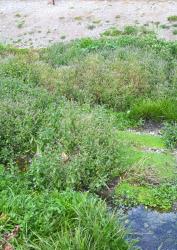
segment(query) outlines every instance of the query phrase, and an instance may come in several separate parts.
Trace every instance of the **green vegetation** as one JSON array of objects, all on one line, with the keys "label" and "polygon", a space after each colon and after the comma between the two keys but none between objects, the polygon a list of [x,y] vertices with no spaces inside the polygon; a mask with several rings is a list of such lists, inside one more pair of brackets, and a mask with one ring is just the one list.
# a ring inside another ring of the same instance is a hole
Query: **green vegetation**
[{"label": "green vegetation", "polygon": [[23,27],[25,23],[25,20],[21,20],[17,22],[17,28],[19,28],[19,29]]},{"label": "green vegetation", "polygon": [[84,18],[81,16],[77,16],[73,18],[77,21],[80,21]]},{"label": "green vegetation", "polygon": [[162,139],[158,136],[151,135],[147,134],[139,134],[135,132],[121,131],[119,131],[118,134],[118,136],[121,140],[126,141],[130,143],[135,146],[141,146],[153,148],[164,148],[164,143]]},{"label": "green vegetation", "polygon": [[[81,249],[85,250],[94,249],[107,249],[108,245],[112,249],[116,249],[117,245],[121,249],[130,249],[124,239],[124,231],[121,227],[115,214],[108,214],[106,204],[100,200],[90,196],[86,193],[68,192],[59,193],[55,191],[49,194],[47,192],[42,194],[35,192],[30,192],[21,184],[22,180],[17,181],[16,191],[4,190],[1,199],[0,208],[2,212],[0,218],[0,222],[1,234],[13,230],[16,223],[20,224],[21,231],[18,238],[11,241],[16,249]],[[6,184],[12,184],[13,176],[11,176]],[[5,187],[1,182],[1,191]]]},{"label": "green vegetation", "polygon": [[177,35],[177,30],[173,30],[173,34],[176,35]]},{"label": "green vegetation", "polygon": [[15,16],[15,17],[20,18],[21,16],[21,14],[20,13],[16,13]]},{"label": "green vegetation", "polygon": [[169,29],[171,27],[165,24],[163,24],[159,26],[161,27],[159,28],[165,29]]},{"label": "green vegetation", "polygon": [[[122,202],[127,205],[130,206],[130,205],[135,206],[141,204],[148,206],[152,208],[158,208],[162,210],[170,210],[174,202],[176,201],[177,197],[176,193],[177,191],[175,186],[171,186],[170,184],[166,185],[162,185],[157,187],[149,186],[137,186],[124,182],[116,189],[116,193],[117,197],[124,197],[121,201],[119,198],[119,202]],[[125,203],[128,202],[127,204]]]},{"label": "green vegetation", "polygon": [[177,148],[177,123],[175,122],[173,123],[166,123],[164,128],[163,131],[163,136],[166,146],[170,148]]},{"label": "green vegetation", "polygon": [[139,134],[134,133],[136,132],[119,131],[118,137],[128,144],[130,147],[127,157],[127,161],[131,167],[129,169],[123,177],[121,182],[115,190],[115,198],[118,204],[124,204],[128,206],[133,206],[141,204],[149,207],[156,208],[167,211],[171,209],[173,205],[177,198],[177,187],[175,183],[176,177],[176,161],[174,156],[169,153],[171,152],[164,151],[165,147],[163,140],[158,136]]},{"label": "green vegetation", "polygon": [[111,36],[112,37],[121,35],[123,33],[121,31],[114,27],[113,27],[111,28],[110,28],[102,33],[100,34],[103,36]]},{"label": "green vegetation", "polygon": [[176,22],[177,20],[177,15],[172,15],[174,16],[169,16],[168,19],[168,21],[172,22]]},{"label": "green vegetation", "polygon": [[21,49],[0,45],[0,171],[1,180],[0,187],[0,242],[5,243],[3,234],[12,232],[16,225],[20,225],[20,232],[9,242],[17,249],[97,249],[124,250],[129,249],[132,243],[127,241],[127,233],[117,218],[119,216],[109,211],[105,203],[97,196],[114,178],[121,177],[121,181],[115,191],[115,200],[127,205],[141,204],[162,209],[169,210],[176,199],[175,168],[175,160],[171,152],[166,149],[164,145],[174,145],[174,139],[176,135],[171,127],[165,127],[164,137],[154,136],[125,131],[125,129],[141,125],[150,119],[160,122],[165,121],[174,125],[177,118],[176,109],[176,91],[177,69],[176,57],[177,43],[159,40],[153,35],[137,35],[128,28],[127,35],[123,34],[110,38],[103,37],[99,39],[83,39],[68,43],[55,44],[48,48],[39,50]]},{"label": "green vegetation", "polygon": [[95,20],[91,23],[99,25],[101,22],[101,20]]},{"label": "green vegetation", "polygon": [[124,34],[129,35],[133,35],[137,34],[138,30],[135,26],[125,26],[124,30]]}]

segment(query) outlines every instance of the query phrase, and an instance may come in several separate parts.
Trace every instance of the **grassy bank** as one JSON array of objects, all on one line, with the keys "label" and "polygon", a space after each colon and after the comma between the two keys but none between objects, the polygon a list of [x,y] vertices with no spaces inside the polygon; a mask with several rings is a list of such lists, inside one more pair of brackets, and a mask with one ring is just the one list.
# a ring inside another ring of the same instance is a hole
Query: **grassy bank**
[{"label": "grassy bank", "polygon": [[[87,39],[78,40],[68,44],[56,44],[46,49],[38,50],[17,49],[9,46],[0,45],[0,173],[2,180],[0,187],[0,220],[1,244],[6,245],[4,234],[12,232],[16,225],[20,225],[20,231],[9,242],[18,249],[129,249],[132,243],[126,241],[126,233],[119,220],[119,216],[109,212],[104,201],[94,194],[100,192],[113,179],[120,176],[124,178],[115,189],[115,199],[117,203],[132,205],[142,204],[169,210],[177,198],[175,182],[175,161],[170,151],[166,149],[166,145],[175,146],[176,134],[171,132],[177,121],[176,101],[177,64],[176,59],[177,44],[173,42],[158,41],[154,36],[143,36],[123,35],[115,38],[102,38],[97,40]],[[160,123],[167,122],[164,134],[164,139],[147,135],[140,135],[124,130],[130,127],[138,127],[148,119]],[[154,148],[162,150],[159,154],[145,151]]]}]

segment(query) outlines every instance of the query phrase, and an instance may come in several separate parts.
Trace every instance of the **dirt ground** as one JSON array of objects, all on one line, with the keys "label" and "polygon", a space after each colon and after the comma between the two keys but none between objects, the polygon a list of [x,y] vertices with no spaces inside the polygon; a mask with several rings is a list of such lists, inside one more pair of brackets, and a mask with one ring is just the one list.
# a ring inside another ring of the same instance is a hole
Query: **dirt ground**
[{"label": "dirt ground", "polygon": [[[43,47],[55,42],[64,40],[65,41],[83,37],[98,37],[101,32],[113,26],[121,29],[126,25],[143,25],[156,31],[158,36],[169,40],[173,40],[177,39],[177,35],[173,35],[173,31],[177,29],[177,23],[172,23],[168,22],[167,18],[172,15],[177,15],[177,0],[113,0],[106,1],[96,0],[56,0],[56,4],[55,6],[47,4],[48,0],[0,0],[0,42],[14,44],[21,47]],[[162,29],[161,25],[165,25]]]}]

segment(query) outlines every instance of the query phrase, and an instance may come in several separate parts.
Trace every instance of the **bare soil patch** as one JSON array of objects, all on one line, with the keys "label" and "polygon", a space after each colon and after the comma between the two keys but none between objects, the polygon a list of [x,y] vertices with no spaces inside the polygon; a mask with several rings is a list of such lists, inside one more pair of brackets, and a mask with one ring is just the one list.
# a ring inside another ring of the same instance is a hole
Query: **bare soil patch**
[{"label": "bare soil patch", "polygon": [[[22,47],[42,47],[58,41],[67,41],[78,38],[85,37],[98,37],[101,32],[113,26],[121,29],[126,25],[143,25],[155,29],[158,35],[163,38],[170,40],[175,40],[177,36],[173,34],[175,27],[167,19],[169,16],[177,14],[177,0],[171,0],[168,1],[164,0],[116,0],[112,1],[90,0],[56,0],[56,6],[49,5],[47,0],[0,0],[0,43],[10,43]],[[160,25],[165,25],[169,28],[161,28]]]}]

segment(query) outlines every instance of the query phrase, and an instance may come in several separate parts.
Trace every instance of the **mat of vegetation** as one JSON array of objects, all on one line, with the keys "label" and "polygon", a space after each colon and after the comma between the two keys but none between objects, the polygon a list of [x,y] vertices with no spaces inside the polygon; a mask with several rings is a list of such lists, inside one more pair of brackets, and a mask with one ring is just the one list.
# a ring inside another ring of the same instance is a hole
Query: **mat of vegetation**
[{"label": "mat of vegetation", "polygon": [[[57,44],[46,49],[36,50],[18,49],[7,46],[0,45],[0,174],[1,178],[0,187],[0,244],[4,247],[11,244],[17,249],[129,249],[132,243],[126,241],[126,233],[119,220],[119,216],[109,211],[104,201],[96,195],[112,180],[116,177],[125,176],[125,180],[114,190],[121,203],[142,204],[169,209],[177,198],[176,186],[174,180],[174,159],[170,151],[158,157],[155,153],[144,152],[139,148],[150,147],[165,148],[165,144],[170,147],[175,147],[176,143],[177,100],[176,96],[177,70],[176,54],[177,50],[177,43],[158,40],[153,36],[141,36],[123,35],[114,39],[102,38],[98,40],[84,39],[67,44]],[[147,119],[166,123],[164,130],[164,139],[132,136],[129,132],[121,130],[142,124]],[[138,200],[133,193],[145,191],[151,198],[148,202],[143,198]],[[131,193],[130,198],[126,199],[126,190]],[[154,201],[153,196],[156,191],[159,198]],[[20,228],[18,232],[14,233],[16,226]],[[159,203],[165,197],[164,203]]]}]

